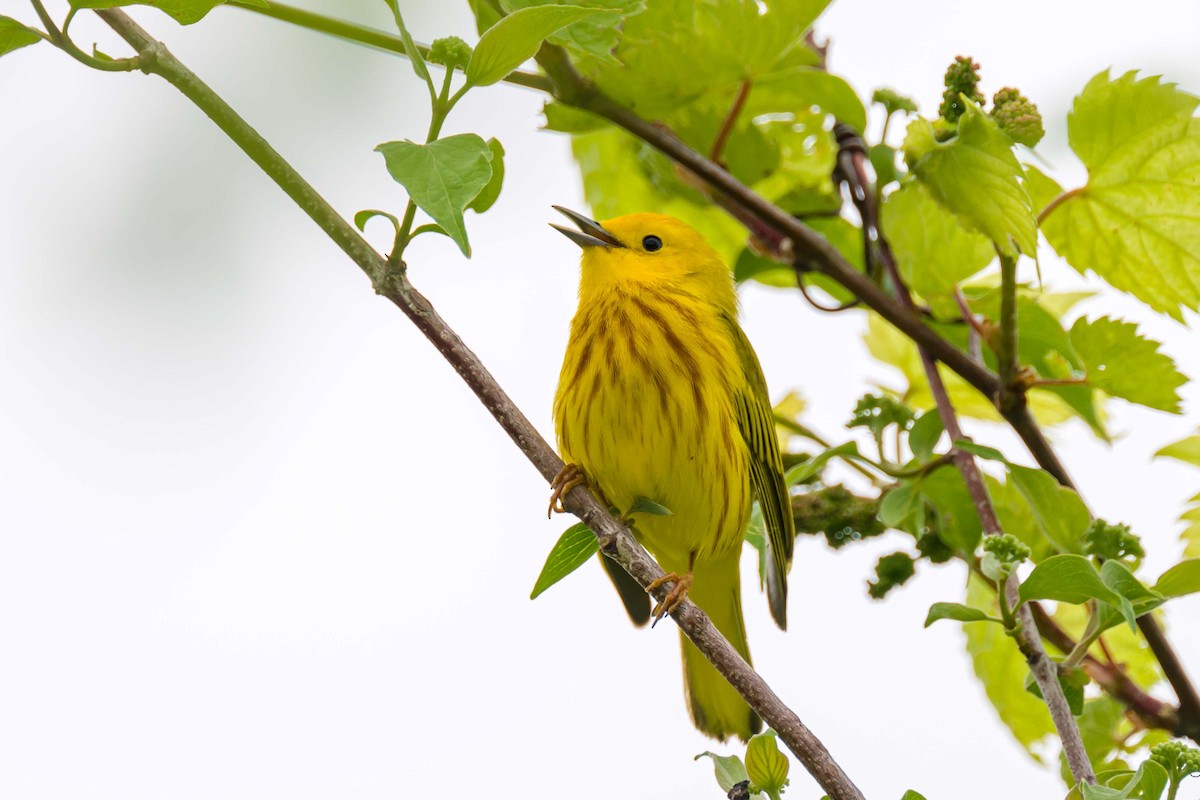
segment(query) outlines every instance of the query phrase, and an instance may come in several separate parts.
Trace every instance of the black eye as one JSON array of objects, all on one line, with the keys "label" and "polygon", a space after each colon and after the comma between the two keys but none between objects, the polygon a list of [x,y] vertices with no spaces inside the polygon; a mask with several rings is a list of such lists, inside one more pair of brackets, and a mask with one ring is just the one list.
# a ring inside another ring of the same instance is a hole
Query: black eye
[{"label": "black eye", "polygon": [[643,248],[648,252],[654,252],[663,248],[663,242],[659,237],[652,235],[648,235],[643,238],[642,243]]}]

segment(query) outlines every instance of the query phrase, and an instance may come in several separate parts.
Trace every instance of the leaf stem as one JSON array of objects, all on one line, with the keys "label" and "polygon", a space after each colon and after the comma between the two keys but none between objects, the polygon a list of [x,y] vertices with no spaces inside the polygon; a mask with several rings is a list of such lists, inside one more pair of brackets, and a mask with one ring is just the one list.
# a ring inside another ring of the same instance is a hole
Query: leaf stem
[{"label": "leaf stem", "polygon": [[76,8],[72,7],[66,16],[62,31],[58,28],[40,0],[30,0],[47,31],[47,39],[58,48],[80,62],[97,70],[113,72],[126,72],[139,69],[138,58],[109,60],[97,58],[84,52],[71,40],[66,31],[76,12]]},{"label": "leaf stem", "polygon": [[747,78],[741,82],[733,103],[723,122],[714,140],[709,157],[712,162],[722,163],[721,157],[728,139],[744,107],[752,85]]},{"label": "leaf stem", "polygon": [[1062,192],[1050,201],[1037,215],[1037,223],[1039,228],[1055,209],[1068,200],[1083,193],[1087,187],[1079,187]]}]

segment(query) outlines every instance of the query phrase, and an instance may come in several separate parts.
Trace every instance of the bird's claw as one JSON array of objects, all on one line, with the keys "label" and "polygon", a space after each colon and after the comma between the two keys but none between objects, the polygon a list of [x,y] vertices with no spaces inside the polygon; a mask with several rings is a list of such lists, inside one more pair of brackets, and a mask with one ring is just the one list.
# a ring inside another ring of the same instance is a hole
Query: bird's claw
[{"label": "bird's claw", "polygon": [[651,582],[647,588],[652,591],[668,583],[674,584],[652,611],[653,622],[651,626],[652,628],[664,617],[674,612],[685,600],[693,582],[692,574],[690,571],[681,576],[673,572],[667,574]]},{"label": "bird's claw", "polygon": [[552,517],[553,513],[565,513],[566,510],[562,503],[562,499],[576,487],[588,484],[588,478],[584,470],[576,464],[567,464],[555,477],[551,483],[551,494],[548,511],[548,519]]}]

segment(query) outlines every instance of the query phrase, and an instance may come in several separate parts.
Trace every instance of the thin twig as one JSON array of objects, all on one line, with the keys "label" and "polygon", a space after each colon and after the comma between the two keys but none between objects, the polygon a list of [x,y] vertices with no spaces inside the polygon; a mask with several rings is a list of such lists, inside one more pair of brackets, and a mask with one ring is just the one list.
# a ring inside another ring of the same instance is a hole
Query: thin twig
[{"label": "thin twig", "polygon": [[[1076,782],[1094,784],[1096,779],[1079,730],[1059,683],[1057,667],[1045,652],[1030,607],[1019,602],[1019,579],[1012,574],[1005,583],[1003,600],[1016,612],[1019,628],[1015,636],[1019,648],[1025,657],[1050,713],[1070,770]],[[859,210],[863,227],[873,232],[876,244],[875,253],[892,283],[899,301],[911,309],[913,302],[879,224],[866,166],[865,150],[855,134],[844,129],[839,131],[839,140],[848,141],[839,150],[837,173],[847,184]],[[956,448],[951,453],[961,473],[986,535],[999,536],[1002,530],[974,455]],[[918,346],[922,363],[941,421],[952,442],[962,440],[964,435],[935,360],[927,348]]]},{"label": "thin twig", "polygon": [[[220,97],[120,10],[97,11],[101,18],[138,51],[144,72],[158,75],[179,90],[217,124],[371,278],[376,290],[403,311],[450,363],[539,472],[549,482],[563,468],[563,462],[502,389],[480,361],[400,271],[387,271],[384,259],[268,143]],[[754,671],[694,604],[686,601],[671,615],[685,634],[749,704],[769,724],[833,800],[863,800],[863,796],[817,738]],[[565,506],[595,532],[605,553],[616,560],[644,587],[665,574],[623,525],[583,487],[577,487],[566,497]]]},{"label": "thin twig", "polygon": [[728,139],[733,130],[737,120],[743,110],[751,88],[751,81],[743,80],[740,85],[732,105],[713,143],[709,156],[710,160],[719,164],[723,163],[721,158]]}]

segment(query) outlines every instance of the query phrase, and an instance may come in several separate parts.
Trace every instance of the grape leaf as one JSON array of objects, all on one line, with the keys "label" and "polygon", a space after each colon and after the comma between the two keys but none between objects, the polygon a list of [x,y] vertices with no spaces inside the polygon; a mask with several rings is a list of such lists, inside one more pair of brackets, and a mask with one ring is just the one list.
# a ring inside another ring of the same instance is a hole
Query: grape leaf
[{"label": "grape leaf", "polygon": [[1080,273],[1091,270],[1111,285],[1180,320],[1181,308],[1200,309],[1200,122],[1191,116],[1200,100],[1152,77],[1139,80],[1133,71],[1113,80],[1107,71],[1092,79],[1077,98],[1067,123],[1070,145],[1088,168],[1089,180],[1047,215],[1042,228],[1052,247]]},{"label": "grape leaf", "polygon": [[1022,184],[1023,170],[1012,151],[1012,142],[976,104],[966,101],[966,110],[958,123],[957,136],[946,142],[937,142],[931,122],[919,118],[910,123],[903,148],[907,165],[940,203],[959,216],[964,223],[988,236],[1002,253],[1013,256],[1020,252],[1031,256],[1036,252],[1037,228],[1028,193]]},{"label": "grape leaf", "polygon": [[375,149],[383,154],[387,169],[394,179],[405,187],[413,201],[434,220],[459,247],[466,257],[471,253],[462,213],[488,184],[492,176],[492,151],[482,138],[474,134],[459,134],[424,145],[405,140],[380,144]]},{"label": "grape leaf", "polygon": [[0,15],[0,57],[21,48],[38,42],[41,38],[31,29],[14,19]]},{"label": "grape leaf", "polygon": [[692,0],[656,0],[643,11],[627,18],[613,61],[585,65],[585,72],[608,96],[644,115],[659,119],[707,94],[726,95],[726,110],[742,80],[756,81],[773,73],[816,62],[815,53],[804,43],[804,34],[831,0],[728,0],[718,3],[697,3]]},{"label": "grape leaf", "polygon": [[[873,312],[868,317],[868,328],[864,339],[871,354],[878,360],[899,370],[906,381],[906,388],[894,392],[907,404],[915,409],[926,410],[934,408],[935,404],[927,382],[916,344]],[[960,415],[994,421],[1001,420],[993,402],[949,369],[939,364],[939,370],[951,399]],[[1046,391],[1029,394],[1029,405],[1039,424],[1049,427],[1062,423],[1076,415],[1075,411],[1057,395]]]},{"label": "grape leaf", "polygon": [[888,197],[881,210],[882,224],[905,283],[923,297],[951,294],[955,286],[985,268],[996,257],[994,248],[987,236],[966,229],[956,218],[934,199],[923,184],[910,181]]},{"label": "grape leaf", "polygon": [[751,117],[767,114],[790,113],[812,106],[817,107],[860,132],[864,130],[866,123],[866,111],[856,92],[845,79],[819,68],[802,66],[775,74],[753,83],[743,113]]},{"label": "grape leaf", "polygon": [[1113,396],[1163,411],[1180,413],[1180,396],[1176,390],[1188,381],[1177,369],[1173,360],[1159,351],[1160,343],[1139,335],[1136,324],[1102,317],[1095,320],[1077,319],[1070,331],[1071,345],[1086,366],[1088,383]]}]

